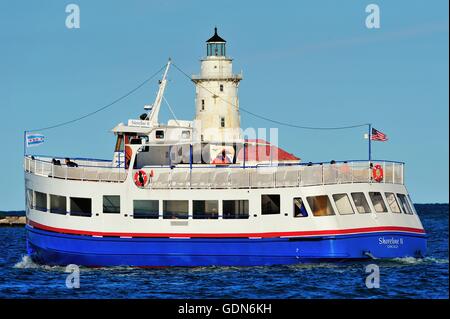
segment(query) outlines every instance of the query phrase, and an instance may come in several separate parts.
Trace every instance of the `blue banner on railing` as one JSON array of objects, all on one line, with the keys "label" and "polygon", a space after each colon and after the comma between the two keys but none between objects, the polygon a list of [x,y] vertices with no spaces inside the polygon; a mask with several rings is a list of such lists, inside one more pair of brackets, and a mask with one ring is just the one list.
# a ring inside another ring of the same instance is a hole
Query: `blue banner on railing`
[{"label": "blue banner on railing", "polygon": [[30,147],[37,146],[43,143],[44,143],[45,139],[44,135],[40,134],[36,134],[34,133],[32,134],[26,134],[26,147]]}]

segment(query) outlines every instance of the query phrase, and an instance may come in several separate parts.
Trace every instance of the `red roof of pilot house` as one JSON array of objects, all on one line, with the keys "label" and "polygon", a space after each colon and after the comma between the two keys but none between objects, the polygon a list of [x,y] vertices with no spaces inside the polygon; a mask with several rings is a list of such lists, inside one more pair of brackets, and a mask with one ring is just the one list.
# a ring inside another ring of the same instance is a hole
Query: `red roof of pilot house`
[{"label": "red roof of pilot house", "polygon": [[[245,147],[245,160],[248,161],[300,161],[300,159],[294,155],[276,146],[272,145],[268,142],[262,139],[247,139]],[[239,161],[243,161],[244,155],[242,147],[239,152],[237,157]]]}]

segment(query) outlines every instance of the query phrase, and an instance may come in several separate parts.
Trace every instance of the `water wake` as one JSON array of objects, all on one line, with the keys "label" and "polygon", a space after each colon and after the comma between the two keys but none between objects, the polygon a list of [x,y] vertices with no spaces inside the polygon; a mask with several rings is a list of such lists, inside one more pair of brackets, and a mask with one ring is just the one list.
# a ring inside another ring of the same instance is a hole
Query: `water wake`
[{"label": "water wake", "polygon": [[420,258],[408,257],[404,257],[402,258],[397,258],[391,259],[395,262],[397,262],[403,264],[408,264],[413,265],[425,263],[440,264],[448,264],[448,259],[430,257]]},{"label": "water wake", "polygon": [[21,260],[14,265],[14,268],[21,269],[32,269],[39,268],[40,266],[32,261],[31,257],[27,255],[23,255]]}]

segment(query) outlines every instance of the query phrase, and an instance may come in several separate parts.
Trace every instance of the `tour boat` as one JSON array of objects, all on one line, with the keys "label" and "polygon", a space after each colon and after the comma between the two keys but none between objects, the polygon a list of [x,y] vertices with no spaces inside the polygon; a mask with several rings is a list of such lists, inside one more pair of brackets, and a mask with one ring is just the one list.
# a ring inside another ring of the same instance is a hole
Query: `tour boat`
[{"label": "tour boat", "polygon": [[26,228],[27,252],[35,262],[49,265],[120,266],[154,267],[165,266],[248,266],[409,257],[423,257],[426,253],[426,234],[405,186],[404,163],[390,160],[351,160],[314,163],[304,161],[263,137],[247,138],[249,134],[241,129],[238,96],[238,87],[243,74],[233,74],[232,61],[226,54],[226,42],[216,31],[206,43],[206,57],[201,59],[201,73],[190,77],[196,88],[195,103],[196,113],[194,121],[173,119],[164,124],[159,122],[158,117],[167,83],[167,74],[173,62],[169,60],[165,68],[154,103],[144,107],[145,111],[140,117],[116,125],[112,130],[117,140],[111,160],[71,158],[25,154],[24,161],[27,224]]}]

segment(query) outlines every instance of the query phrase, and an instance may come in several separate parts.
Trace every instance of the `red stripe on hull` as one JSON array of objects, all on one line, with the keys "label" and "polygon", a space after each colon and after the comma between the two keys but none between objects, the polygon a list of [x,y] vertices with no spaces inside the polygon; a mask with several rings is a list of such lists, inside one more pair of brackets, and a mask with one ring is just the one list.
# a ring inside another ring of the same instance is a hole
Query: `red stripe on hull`
[{"label": "red stripe on hull", "polygon": [[288,237],[317,236],[328,236],[350,234],[366,233],[392,231],[403,232],[407,232],[421,234],[426,234],[424,229],[396,226],[384,226],[346,229],[334,230],[297,231],[291,232],[276,232],[254,233],[127,233],[105,232],[99,232],[78,230],[59,228],[48,226],[29,220],[28,223],[29,225],[39,229],[61,233],[79,235],[101,236],[134,237],[169,237],[212,238],[241,238],[258,237],[265,238]]}]

